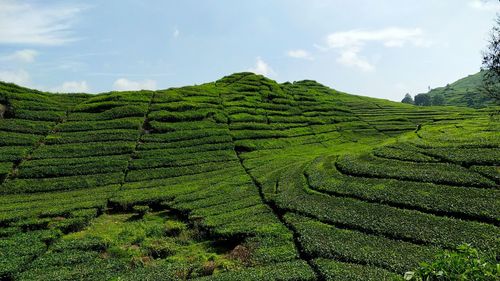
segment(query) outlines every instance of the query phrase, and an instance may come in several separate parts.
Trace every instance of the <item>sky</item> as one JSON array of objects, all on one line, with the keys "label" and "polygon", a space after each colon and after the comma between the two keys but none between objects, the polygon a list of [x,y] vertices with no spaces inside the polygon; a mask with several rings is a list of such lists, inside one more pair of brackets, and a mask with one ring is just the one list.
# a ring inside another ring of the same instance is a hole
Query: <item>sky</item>
[{"label": "sky", "polygon": [[250,71],[264,75],[279,82],[312,79],[338,90],[350,93],[399,101],[406,93],[415,94],[427,91],[428,87],[438,87],[479,71],[481,64],[481,51],[486,48],[488,36],[500,7],[499,1],[465,0],[266,0],[239,1],[229,0],[109,0],[105,1],[89,0],[0,0],[0,80],[51,92],[83,92],[96,93],[117,90],[160,89],[211,82],[235,72]]}]

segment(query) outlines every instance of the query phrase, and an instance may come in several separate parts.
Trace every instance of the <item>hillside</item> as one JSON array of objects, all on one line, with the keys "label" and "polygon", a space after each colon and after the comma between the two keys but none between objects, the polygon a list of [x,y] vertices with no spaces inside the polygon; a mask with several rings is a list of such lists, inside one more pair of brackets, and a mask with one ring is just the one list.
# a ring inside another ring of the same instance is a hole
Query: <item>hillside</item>
[{"label": "hillside", "polygon": [[403,273],[432,258],[444,249],[452,249],[465,242],[479,249],[500,255],[500,130],[499,121],[490,119],[489,108],[479,110],[456,107],[420,107],[338,92],[310,80],[279,84],[267,78],[249,73],[237,73],[208,84],[155,91],[113,92],[96,95],[60,95],[40,92],[4,83],[0,84],[0,101],[5,111],[0,123],[0,279],[17,280],[400,280]]},{"label": "hillside", "polygon": [[482,71],[458,80],[448,85],[430,90],[428,93],[432,98],[437,95],[441,95],[444,97],[445,105],[462,106],[477,108],[481,108],[492,104],[491,99],[485,95],[482,89],[484,72]]}]

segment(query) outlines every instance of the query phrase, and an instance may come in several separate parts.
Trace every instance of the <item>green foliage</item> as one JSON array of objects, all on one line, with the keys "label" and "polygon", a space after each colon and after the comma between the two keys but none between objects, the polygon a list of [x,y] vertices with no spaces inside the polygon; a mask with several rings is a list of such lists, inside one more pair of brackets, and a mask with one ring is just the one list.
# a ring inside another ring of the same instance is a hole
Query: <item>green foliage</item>
[{"label": "green foliage", "polygon": [[240,280],[244,281],[257,280],[269,281],[273,280],[290,281],[304,281],[315,280],[315,276],[313,272],[305,262],[296,261],[294,262],[289,262],[266,266],[253,268],[240,271],[228,272],[198,279],[201,281],[221,281]]},{"label": "green foliage", "polygon": [[97,121],[117,119],[121,118],[134,117],[143,117],[147,110],[147,104],[141,104],[139,105],[125,105],[114,107],[105,111],[97,113],[81,112],[77,112],[73,113],[68,116],[68,121]]},{"label": "green foliage", "polygon": [[433,106],[440,106],[445,105],[445,98],[444,96],[440,94],[435,94],[437,95],[433,95],[431,99],[431,102]]},{"label": "green foliage", "polygon": [[403,273],[405,269],[414,267],[420,262],[424,260],[429,260],[437,253],[438,249],[434,247],[421,246],[367,234],[356,231],[339,229],[331,226],[294,215],[286,215],[286,220],[291,223],[299,235],[299,242],[309,256],[340,260],[358,263],[365,263],[398,272]]},{"label": "green foliage", "polygon": [[0,146],[28,146],[33,145],[42,138],[40,135],[29,134],[19,133],[8,132],[0,131]]},{"label": "green foliage", "polygon": [[0,121],[0,130],[2,131],[22,133],[38,134],[42,134],[46,133],[50,130],[53,125],[53,122],[39,121],[35,121],[19,119],[4,119]]},{"label": "green foliage", "polygon": [[338,262],[333,260],[323,259],[318,259],[313,262],[319,269],[322,275],[325,276],[325,280],[332,281],[401,281],[404,279],[402,277],[389,271],[384,270],[377,267],[354,264],[348,263]]},{"label": "green foliage", "polygon": [[432,97],[427,94],[416,94],[414,100],[414,104],[418,106],[428,106],[432,105]]},{"label": "green foliage", "polygon": [[400,144],[380,147],[373,150],[373,155],[384,158],[416,162],[437,162],[438,160],[430,156],[423,154],[421,150],[411,145],[402,143]]},{"label": "green foliage", "polygon": [[44,145],[38,148],[32,155],[32,159],[57,158],[70,158],[81,157],[102,156],[126,154],[132,153],[135,147],[135,142],[110,141],[108,142],[75,143],[56,145]]},{"label": "green foliage", "polygon": [[117,155],[119,156],[88,157],[84,158],[53,158],[25,161],[19,166],[20,168],[16,175],[19,178],[41,178],[63,176],[87,175],[120,172],[124,170],[127,166],[129,157],[127,156]]},{"label": "green foliage", "polygon": [[[129,279],[153,278],[159,274],[167,274],[161,278],[175,280],[198,277],[240,268],[240,263],[225,252],[231,249],[223,248],[216,249],[212,246],[217,242],[206,240],[196,231],[177,219],[167,212],[149,212],[138,218],[132,214],[122,214],[104,215],[98,218],[84,230],[63,236],[61,240],[49,247],[48,251],[32,262],[26,270],[17,276],[21,279],[35,279],[35,276],[46,276],[56,279],[64,280],[78,278],[85,276],[92,280],[99,279],[104,276],[108,279]],[[136,207],[136,211],[145,209],[149,206]],[[102,276],[97,278],[96,272]],[[175,228],[175,233],[171,232]]]},{"label": "green foliage", "polygon": [[435,157],[445,160],[445,161],[467,166],[476,165],[494,165],[500,162],[500,150],[496,148],[467,148],[467,149],[451,147],[445,147],[439,148],[429,149],[425,150],[426,153]]},{"label": "green foliage", "polygon": [[427,280],[431,281],[436,280],[491,280],[491,281],[500,279],[500,265],[494,257],[481,253],[476,249],[467,244],[457,246],[456,251],[446,251],[436,256],[431,262],[425,263],[421,263],[419,267],[414,271],[405,273],[405,280]]},{"label": "green foliage", "polygon": [[403,103],[410,104],[414,104],[414,101],[411,95],[407,93],[404,97],[401,102]]},{"label": "green foliage", "polygon": [[33,231],[35,232],[20,233],[7,238],[0,239],[0,278],[7,278],[12,275],[19,272],[24,269],[25,263],[31,260],[38,255],[40,255],[46,249],[46,245],[42,240],[44,233],[43,231]]},{"label": "green foliage", "polygon": [[25,146],[7,146],[1,147],[0,145],[0,160],[1,162],[5,161],[9,161],[12,162],[17,161],[21,159],[26,155],[30,148]]},{"label": "green foliage", "polygon": [[140,217],[142,217],[150,211],[150,207],[146,205],[137,205],[133,207],[133,211]]},{"label": "green foliage", "polygon": [[112,120],[100,121],[76,121],[61,123],[56,126],[56,130],[62,132],[67,132],[90,131],[96,130],[117,129],[133,129],[138,130],[142,125],[143,121],[144,121],[142,117],[129,117],[127,118],[120,118]]},{"label": "green foliage", "polygon": [[396,280],[423,261],[430,262],[436,253],[464,242],[498,255],[499,219],[498,125],[489,117],[495,108],[479,110],[451,107],[422,107],[341,93],[311,80],[279,84],[262,76],[239,72],[213,83],[158,91],[114,92],[95,95],[56,95],[0,83],[0,102],[7,105],[0,129],[0,280],[187,280]]},{"label": "green foliage", "polygon": [[97,142],[116,141],[129,141],[133,142],[136,141],[139,135],[139,131],[137,129],[133,130],[119,129],[111,129],[107,130],[91,131],[60,133],[57,133],[49,136],[44,140],[45,144],[49,145],[54,144],[77,143]]},{"label": "green foliage", "polygon": [[73,176],[49,178],[38,179],[37,178],[10,180],[1,186],[0,193],[24,193],[41,192],[61,190],[70,190],[88,188],[110,185],[119,183],[122,181],[123,177],[122,173],[111,173],[107,174],[100,174],[80,176]]},{"label": "green foliage", "polygon": [[484,221],[499,221],[500,217],[497,211],[500,207],[500,203],[497,199],[500,194],[498,190],[473,188],[465,188],[434,184],[386,179],[376,179],[346,176],[339,173],[333,166],[332,159],[317,158],[305,172],[311,188],[328,194],[353,197],[372,202],[384,203],[418,209],[433,213],[447,213],[451,216],[463,216],[472,217]]},{"label": "green foliage", "polygon": [[351,156],[344,156],[336,162],[338,168],[341,172],[352,175],[378,178],[382,177],[403,180],[408,180],[462,186],[489,187],[492,188],[496,187],[495,183],[488,179],[463,167],[447,163],[418,163],[404,162],[393,160],[383,160],[375,159],[369,156],[355,158]]},{"label": "green foliage", "polygon": [[[445,105],[462,106],[466,107],[479,108],[485,107],[492,104],[492,99],[487,95],[483,81],[484,81],[486,72],[484,70],[460,79],[443,87],[439,87],[431,90],[427,94],[431,96],[432,101],[437,96],[443,97]],[[495,87],[499,87],[496,84]]]},{"label": "green foliage", "polygon": [[498,245],[497,237],[500,237],[500,229],[492,225],[470,221],[457,220],[443,216],[437,216],[409,209],[404,209],[377,203],[371,203],[356,199],[333,196],[327,196],[320,194],[308,194],[304,192],[283,192],[276,197],[277,203],[281,208],[309,216],[326,223],[344,226],[355,229],[360,229],[365,232],[378,234],[396,239],[402,239],[416,243],[429,243],[445,247],[449,247],[466,242],[472,243],[480,249],[496,249]]}]

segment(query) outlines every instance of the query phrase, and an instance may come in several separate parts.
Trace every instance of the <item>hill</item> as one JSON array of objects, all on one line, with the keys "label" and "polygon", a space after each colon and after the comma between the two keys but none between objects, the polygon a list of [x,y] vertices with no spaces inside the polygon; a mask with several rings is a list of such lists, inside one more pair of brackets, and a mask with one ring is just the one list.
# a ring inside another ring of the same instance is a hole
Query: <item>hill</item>
[{"label": "hill", "polygon": [[0,101],[5,111],[0,126],[0,279],[17,280],[400,280],[403,273],[432,258],[444,249],[452,249],[463,243],[470,243],[478,249],[499,254],[500,222],[500,155],[499,122],[490,118],[490,108],[479,110],[455,107],[421,107],[341,93],[309,80],[280,84],[261,76],[248,73],[237,73],[208,84],[155,91],[113,92],[96,95],[63,95],[40,92],[4,83],[0,84]]},{"label": "hill", "polygon": [[444,105],[463,106],[477,108],[485,107],[492,104],[491,99],[482,90],[484,71],[482,71],[458,80],[443,87],[439,87],[431,90],[427,93],[432,97],[439,95],[444,96]]}]

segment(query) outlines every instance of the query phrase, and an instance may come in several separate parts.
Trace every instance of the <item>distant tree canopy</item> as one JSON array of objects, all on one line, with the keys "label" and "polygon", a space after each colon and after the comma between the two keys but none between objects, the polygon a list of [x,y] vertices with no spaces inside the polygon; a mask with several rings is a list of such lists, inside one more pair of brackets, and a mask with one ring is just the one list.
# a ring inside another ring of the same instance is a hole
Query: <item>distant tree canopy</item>
[{"label": "distant tree canopy", "polygon": [[416,94],[414,100],[414,104],[418,106],[431,106],[432,104],[432,100],[430,95],[426,94]]},{"label": "distant tree canopy", "polygon": [[491,97],[497,104],[500,103],[500,15],[498,15],[494,26],[492,29],[488,43],[487,49],[483,53],[482,69],[487,70],[483,80],[484,84],[484,89],[487,95]]},{"label": "distant tree canopy", "polygon": [[438,106],[445,105],[445,97],[441,94],[429,95],[431,94],[419,94],[415,95],[414,102],[413,100],[409,94],[408,93],[402,101],[404,103],[410,103],[414,104],[418,106]]},{"label": "distant tree canopy", "polygon": [[443,95],[441,94],[437,94],[433,96],[432,97],[431,101],[432,105],[436,106],[440,106],[445,104],[445,99]]},{"label": "distant tree canopy", "polygon": [[412,97],[409,93],[407,93],[404,98],[403,98],[401,102],[403,103],[410,104],[414,104],[414,101]]}]

